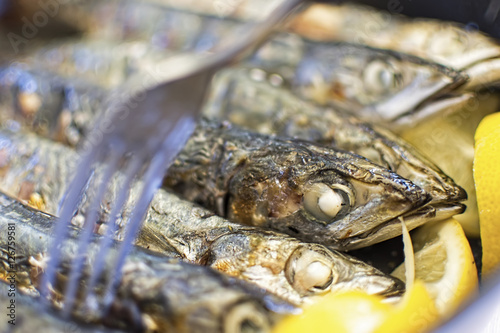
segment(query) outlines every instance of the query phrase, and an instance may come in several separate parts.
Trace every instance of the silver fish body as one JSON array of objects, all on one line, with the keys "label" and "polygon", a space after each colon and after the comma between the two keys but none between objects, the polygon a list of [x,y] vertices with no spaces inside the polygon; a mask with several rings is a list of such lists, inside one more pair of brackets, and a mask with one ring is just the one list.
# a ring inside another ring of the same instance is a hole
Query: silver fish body
[{"label": "silver fish body", "polygon": [[[209,211],[179,198],[175,195],[160,189],[156,193],[135,244],[153,251],[172,257],[176,256],[192,263],[209,266],[225,273],[253,283],[295,304],[309,303],[314,300],[315,296],[340,290],[360,289],[390,297],[399,295],[403,288],[400,282],[353,258],[320,245],[308,244],[286,235],[229,222]],[[0,149],[4,174],[0,179],[0,189],[36,208],[55,214],[62,196],[71,179],[77,158],[76,152],[60,144],[41,139],[33,135],[11,134],[5,131],[0,134]],[[112,191],[102,205],[100,222],[106,222],[109,207],[120,190],[119,183],[113,183]],[[85,213],[85,207],[81,207],[73,222],[76,226]],[[132,190],[131,202],[141,192]],[[101,234],[107,226],[103,223],[97,230]],[[126,216],[118,220],[120,226]],[[296,263],[300,253],[301,259]]]},{"label": "silver fish body", "polygon": [[[135,331],[212,332],[235,332],[249,326],[256,331],[269,331],[273,324],[282,314],[297,311],[293,306],[242,281],[228,277],[209,268],[186,263],[174,258],[160,256],[136,247],[127,258],[123,270],[123,276],[112,309],[108,314],[81,312],[82,307],[72,313],[75,317],[86,322],[101,323],[106,315],[106,324],[111,327],[122,328]],[[37,288],[40,282],[40,274],[44,267],[48,249],[53,237],[50,233],[55,217],[33,210],[6,196],[0,195],[0,245],[4,254],[7,250],[8,242],[8,228],[14,226],[16,233],[16,243],[17,271],[24,274],[28,280],[24,283]],[[70,238],[61,243],[63,264],[59,271],[59,279],[53,287],[54,293],[50,299],[54,306],[60,306],[58,300],[65,283],[64,277],[68,269],[69,261],[77,255],[78,247],[75,239]],[[86,261],[92,262],[99,253],[99,246],[93,242],[86,253]],[[115,259],[116,251],[112,250],[106,261],[108,265]],[[8,265],[8,258],[1,257],[3,263],[1,270]]]},{"label": "silver fish body", "polygon": [[[238,125],[263,133],[294,137],[336,146],[359,154],[394,171],[422,187],[432,195],[434,199],[445,200],[460,200],[463,195],[458,187],[435,166],[395,136],[379,128],[368,125],[342,114],[347,114],[342,109],[324,110],[301,100],[275,82],[275,76],[259,69],[232,69],[221,72],[213,81],[209,99],[205,106],[205,114],[222,119],[226,119]],[[4,124],[16,127],[14,120],[42,135],[75,146],[87,132],[104,98],[105,88],[92,84],[86,84],[81,80],[71,81],[60,76],[16,66],[11,66],[3,70],[0,77],[2,84],[0,91]],[[259,103],[253,103],[253,98],[258,98]],[[266,59],[267,63],[274,63],[274,60]],[[102,76],[94,76],[96,80]],[[371,141],[378,141],[375,145]]]},{"label": "silver fish body", "polygon": [[[263,104],[247,103],[250,107],[248,114],[263,113],[259,108],[280,110],[279,105],[286,104],[285,110],[289,110],[290,116],[284,115],[282,120],[275,121],[272,115],[268,114],[272,119],[270,124],[264,117],[258,121],[268,125],[267,133],[275,133],[331,144],[363,155],[409,179],[430,194],[433,202],[434,212],[429,205],[425,213],[426,219],[434,213],[435,219],[460,213],[464,207],[454,202],[462,200],[466,194],[438,169],[389,133],[381,134],[382,130],[373,130],[370,126],[330,112],[324,112],[325,117],[319,116],[320,110],[304,123],[305,111],[293,112],[298,108],[317,108],[298,99],[286,90],[273,87],[266,87],[265,83],[250,82],[246,75],[229,75],[229,79],[222,74],[213,81],[212,95],[217,96],[205,106],[209,111],[219,116],[229,110],[227,105],[242,97],[242,105],[249,98],[257,93]],[[59,139],[64,142],[77,144],[80,138],[84,137],[102,102],[106,91],[98,86],[75,82],[67,86],[56,77],[52,80],[53,84],[43,84],[45,76],[33,70],[23,70],[16,67],[5,69],[4,76],[6,82],[3,94],[6,106],[4,110],[9,123],[12,119],[19,119],[46,136]],[[389,238],[399,234],[399,228],[392,226],[378,231],[378,235],[387,234],[380,238]],[[253,120],[238,119],[234,116],[228,114],[222,119],[228,119],[238,124],[252,125],[258,117],[252,116]],[[48,102],[39,106],[30,112],[35,116],[27,116],[25,109],[32,105],[31,99]],[[362,246],[374,236],[366,234],[356,241]],[[240,108],[232,106],[232,113],[238,113]],[[291,95],[291,101],[297,102],[297,107],[287,100]],[[422,220],[418,223],[412,222],[413,226],[426,222]],[[23,109],[15,106],[26,104]],[[47,132],[47,127],[55,130]],[[262,130],[253,126],[252,130]],[[88,101],[92,101],[93,105],[89,106]],[[43,119],[37,122],[32,119]],[[58,102],[50,104],[54,99]],[[38,127],[42,123],[46,127]],[[37,89],[27,89],[31,86]],[[219,215],[224,213],[219,209]]]}]

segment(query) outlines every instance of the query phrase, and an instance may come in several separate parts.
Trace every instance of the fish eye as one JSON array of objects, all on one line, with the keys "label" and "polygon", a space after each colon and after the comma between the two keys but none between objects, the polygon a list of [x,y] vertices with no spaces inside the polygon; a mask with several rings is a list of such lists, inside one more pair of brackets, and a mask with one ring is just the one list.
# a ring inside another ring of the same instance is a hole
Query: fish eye
[{"label": "fish eye", "polygon": [[303,196],[303,203],[305,211],[321,222],[328,224],[345,215],[348,211],[354,201],[352,192],[348,187],[340,185],[335,185],[331,187],[323,183],[315,183],[307,188]]},{"label": "fish eye", "polygon": [[389,92],[393,90],[399,86],[399,83],[401,74],[395,70],[395,68],[390,64],[384,61],[378,60],[372,60],[363,71],[363,81],[364,85],[368,92],[377,93],[384,93]]},{"label": "fish eye", "polygon": [[224,323],[224,327],[223,331],[229,333],[261,333],[270,331],[271,325],[260,306],[250,302],[237,304],[231,308],[225,316]]},{"label": "fish eye", "polygon": [[301,295],[314,294],[318,294],[326,292],[328,287],[337,282],[339,276],[334,271],[334,262],[319,249],[309,248],[305,246],[300,246],[290,256],[285,266],[285,276],[292,287]]}]

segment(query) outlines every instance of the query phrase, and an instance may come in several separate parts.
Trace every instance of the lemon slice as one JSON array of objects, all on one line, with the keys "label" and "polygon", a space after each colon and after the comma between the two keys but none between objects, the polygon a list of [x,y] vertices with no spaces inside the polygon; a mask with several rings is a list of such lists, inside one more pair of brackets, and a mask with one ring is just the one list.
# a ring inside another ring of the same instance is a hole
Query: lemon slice
[{"label": "lemon slice", "polygon": [[438,324],[440,317],[433,300],[424,283],[417,279],[411,289],[407,291],[401,302],[395,305],[390,314],[383,323],[374,330],[374,333],[404,332],[409,333],[424,332],[428,332]]},{"label": "lemon slice", "polygon": [[482,265],[482,270],[483,274],[487,275],[497,268],[500,263],[500,184],[500,113],[495,113],[484,118],[477,128],[475,136],[475,154],[474,158],[473,171],[477,197],[479,213],[480,231],[483,250]]},{"label": "lemon slice", "polygon": [[326,333],[396,333],[405,332],[410,333],[425,332],[434,327],[438,319],[438,315],[432,299],[422,282],[417,280],[411,290],[407,293],[399,304],[395,305],[384,303],[383,297],[368,294],[362,291],[349,291],[344,293],[324,295],[318,302],[305,309],[301,315],[287,317],[276,326],[273,333],[301,333],[305,332]]},{"label": "lemon slice", "polygon": [[[434,301],[439,314],[444,317],[451,315],[465,300],[477,291],[478,285],[477,272],[471,249],[460,224],[454,218],[425,225],[411,235],[415,253],[415,278],[424,282],[426,287]],[[404,263],[393,271],[392,275],[404,281],[405,277]]]}]

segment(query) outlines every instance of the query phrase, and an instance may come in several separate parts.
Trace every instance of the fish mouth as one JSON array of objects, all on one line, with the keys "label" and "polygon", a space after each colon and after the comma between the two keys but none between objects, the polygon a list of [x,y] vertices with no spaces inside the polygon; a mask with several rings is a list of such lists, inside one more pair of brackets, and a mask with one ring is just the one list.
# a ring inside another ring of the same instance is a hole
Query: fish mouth
[{"label": "fish mouth", "polygon": [[426,205],[392,219],[362,234],[350,238],[339,240],[339,245],[342,250],[354,250],[381,242],[397,236],[401,235],[401,223],[404,222],[410,231],[424,224],[444,220],[453,216],[464,212],[467,207],[463,204],[456,202],[452,203],[448,202],[431,202]]}]

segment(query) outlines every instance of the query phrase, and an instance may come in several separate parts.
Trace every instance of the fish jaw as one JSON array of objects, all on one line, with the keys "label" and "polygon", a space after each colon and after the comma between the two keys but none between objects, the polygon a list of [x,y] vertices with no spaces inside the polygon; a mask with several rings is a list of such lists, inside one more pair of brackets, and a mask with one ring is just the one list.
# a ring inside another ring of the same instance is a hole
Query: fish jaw
[{"label": "fish jaw", "polygon": [[343,244],[339,243],[342,250],[353,250],[372,245],[397,236],[401,235],[401,223],[405,223],[409,231],[412,230],[426,223],[431,223],[435,221],[439,221],[444,220],[453,216],[465,212],[466,206],[460,203],[444,203],[430,204],[430,203],[422,207],[399,217],[391,220],[382,225],[377,229],[367,233],[345,240]]},{"label": "fish jaw", "polygon": [[467,68],[466,71],[470,78],[469,82],[463,87],[464,90],[471,91],[476,91],[486,87],[487,88],[492,86],[490,85],[497,85],[500,80],[500,55],[497,55],[497,57],[487,60],[482,61]]}]

